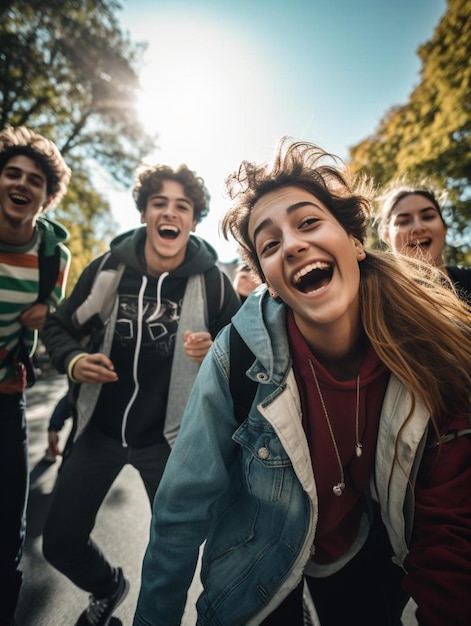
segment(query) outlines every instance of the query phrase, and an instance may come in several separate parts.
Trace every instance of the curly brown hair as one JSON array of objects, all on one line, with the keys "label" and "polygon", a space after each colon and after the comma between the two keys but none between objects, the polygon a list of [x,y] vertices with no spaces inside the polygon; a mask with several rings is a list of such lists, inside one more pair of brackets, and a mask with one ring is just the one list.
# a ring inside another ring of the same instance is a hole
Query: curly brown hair
[{"label": "curly brown hair", "polygon": [[15,127],[8,126],[0,132],[0,173],[8,162],[13,156],[23,155],[33,160],[37,166],[41,169],[46,177],[46,185],[48,198],[44,206],[44,210],[58,204],[66,192],[71,176],[71,170],[66,164],[57,146],[49,139],[23,126]]},{"label": "curly brown hair", "polygon": [[193,203],[194,218],[198,224],[208,214],[209,210],[210,195],[204,183],[204,180],[193,171],[189,169],[187,165],[183,164],[175,169],[167,165],[141,166],[136,172],[136,182],[132,192],[132,195],[137,208],[141,213],[145,210],[149,196],[160,191],[165,180],[171,180],[181,184],[187,196]]}]

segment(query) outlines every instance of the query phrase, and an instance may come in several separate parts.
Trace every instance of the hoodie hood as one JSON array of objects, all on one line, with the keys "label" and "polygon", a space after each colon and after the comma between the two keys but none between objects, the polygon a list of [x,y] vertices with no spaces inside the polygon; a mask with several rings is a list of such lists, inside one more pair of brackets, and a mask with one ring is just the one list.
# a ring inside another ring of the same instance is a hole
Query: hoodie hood
[{"label": "hoodie hood", "polygon": [[[142,274],[146,274],[147,270],[144,253],[144,249],[146,238],[146,227],[140,227],[117,236],[110,244],[110,249],[118,260]],[[188,242],[184,261],[176,268],[170,272],[170,276],[181,278],[204,272],[214,266],[217,260],[217,254],[214,248],[204,240],[195,235],[191,234]]]},{"label": "hoodie hood", "polygon": [[37,230],[40,234],[41,240],[43,244],[43,252],[45,256],[53,256],[55,253],[55,249],[58,244],[67,241],[69,237],[68,231],[60,224],[54,220],[48,217],[40,216],[36,221],[36,226]]}]

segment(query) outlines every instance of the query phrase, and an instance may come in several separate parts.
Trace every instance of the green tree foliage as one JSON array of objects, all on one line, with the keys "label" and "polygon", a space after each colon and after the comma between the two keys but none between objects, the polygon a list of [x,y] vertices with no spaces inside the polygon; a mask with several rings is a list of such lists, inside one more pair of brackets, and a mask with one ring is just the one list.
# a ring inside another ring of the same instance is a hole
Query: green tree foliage
[{"label": "green tree foliage", "polygon": [[380,187],[396,177],[420,178],[427,177],[448,190],[449,198],[447,210],[451,236],[457,248],[449,251],[449,257],[471,264],[471,14],[471,0],[448,0],[447,9],[429,41],[419,47],[418,54],[422,63],[419,83],[412,93],[407,104],[395,107],[385,114],[374,134],[350,149],[350,164],[355,171],[364,171],[373,176]]},{"label": "green tree foliage", "polygon": [[121,6],[116,0],[2,0],[0,11],[0,127],[25,125],[49,137],[55,141],[73,172],[70,188],[61,206],[54,212],[71,232],[70,247],[74,255],[70,284],[84,265],[99,252],[100,246],[112,227],[109,203],[92,187],[93,173],[97,167],[102,168],[116,184],[124,188],[130,185],[133,172],[140,161],[154,147],[155,137],[147,133],[136,115],[136,99],[139,87],[138,73],[144,45],[131,43],[128,37],[120,28],[116,15]]},{"label": "green tree foliage", "polygon": [[66,296],[69,294],[83,270],[92,260],[107,249],[106,241],[110,240],[116,229],[115,225],[110,213],[110,206],[92,186],[87,175],[79,170],[75,170],[67,193],[62,203],[58,206],[48,211],[48,216],[56,220],[66,227],[70,235],[67,245],[72,255],[72,259],[66,291]]}]

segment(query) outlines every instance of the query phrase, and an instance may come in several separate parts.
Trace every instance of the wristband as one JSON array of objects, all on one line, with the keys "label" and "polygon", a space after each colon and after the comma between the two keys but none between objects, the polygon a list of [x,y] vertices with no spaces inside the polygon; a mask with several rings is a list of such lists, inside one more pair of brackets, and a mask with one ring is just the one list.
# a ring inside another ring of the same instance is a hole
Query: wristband
[{"label": "wristband", "polygon": [[77,383],[80,381],[78,381],[74,378],[72,373],[75,366],[78,361],[83,358],[89,355],[87,354],[89,353],[81,353],[77,355],[76,355],[69,363],[67,371],[69,379],[73,382]]}]

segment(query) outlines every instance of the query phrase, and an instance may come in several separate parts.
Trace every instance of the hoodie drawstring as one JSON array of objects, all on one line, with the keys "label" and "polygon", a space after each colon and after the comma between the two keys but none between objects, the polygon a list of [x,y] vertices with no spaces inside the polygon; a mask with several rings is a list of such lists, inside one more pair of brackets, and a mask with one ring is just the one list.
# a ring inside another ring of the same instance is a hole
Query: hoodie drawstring
[{"label": "hoodie drawstring", "polygon": [[156,299],[157,301],[157,305],[155,310],[153,314],[148,318],[148,322],[154,321],[160,314],[161,302],[161,292],[162,284],[164,280],[169,274],[169,272],[165,272],[159,276],[157,287],[157,295]]},{"label": "hoodie drawstring", "polygon": [[[136,324],[136,341],[133,362],[133,372],[134,390],[130,400],[127,405],[123,415],[122,427],[121,431],[123,447],[128,447],[125,435],[128,417],[131,409],[139,392],[138,369],[139,358],[142,341],[142,334],[144,310],[144,295],[148,280],[144,274],[138,296],[138,304]],[[157,285],[157,304],[154,313],[145,321],[148,323],[159,317],[161,306],[161,290],[163,281],[168,275],[168,271],[160,275]]]}]

